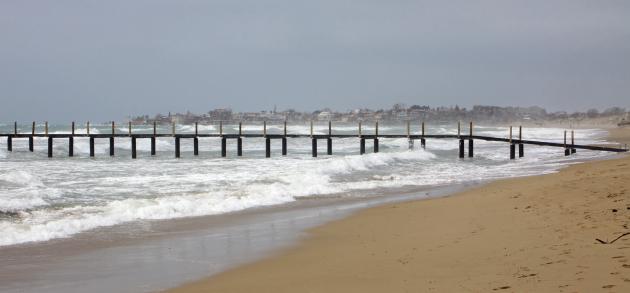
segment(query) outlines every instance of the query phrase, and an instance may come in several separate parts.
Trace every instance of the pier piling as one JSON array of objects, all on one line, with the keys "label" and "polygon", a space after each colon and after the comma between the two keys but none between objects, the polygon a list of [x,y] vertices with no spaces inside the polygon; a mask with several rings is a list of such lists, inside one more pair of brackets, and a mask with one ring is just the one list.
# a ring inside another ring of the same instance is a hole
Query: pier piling
[{"label": "pier piling", "polygon": [[49,135],[48,140],[48,157],[51,158],[53,157],[53,137],[50,137]]},{"label": "pier piling", "polygon": [[474,157],[474,143],[472,138],[473,134],[473,122],[471,121],[469,125],[469,130],[468,149],[468,157],[470,158]]},{"label": "pier piling", "polygon": [[114,136],[110,136],[112,137],[109,137],[109,155],[113,157],[115,154],[115,147],[114,140],[115,140]]},{"label": "pier piling", "polygon": [[31,136],[29,138],[29,151],[32,152],[34,151],[34,142],[35,128],[36,124],[34,120],[32,123],[32,129]]},{"label": "pier piling", "polygon": [[365,140],[366,139],[362,138],[360,140],[360,153],[361,155],[365,154]]},{"label": "pier piling", "polygon": [[571,154],[570,151],[570,150],[567,145],[567,132],[565,129],[564,134],[564,142],[565,156],[569,156]]},{"label": "pier piling", "polygon": [[155,120],[153,123],[153,135],[151,138],[151,156],[155,156],[156,154],[156,144],[157,126]]},{"label": "pier piling", "polygon": [[131,138],[131,151],[132,159],[136,159],[137,155],[136,146],[136,138],[137,137],[133,136]]},{"label": "pier piling", "polygon": [[74,153],[74,138],[75,137],[71,136],[68,138],[69,142],[68,151],[68,155],[69,157],[73,157]]},{"label": "pier piling", "polygon": [[374,153],[378,153],[379,151],[379,140],[378,138],[374,138],[373,142],[374,144]]},{"label": "pier piling", "polygon": [[282,140],[282,156],[286,156],[287,154],[287,139],[288,138],[284,137],[280,140]]},{"label": "pier piling", "polygon": [[226,137],[221,137],[221,157],[226,157],[227,155],[226,144],[227,146],[227,141]]},{"label": "pier piling", "polygon": [[7,151],[12,152],[12,137],[13,136],[9,135],[7,137]]},{"label": "pier piling", "polygon": [[574,130],[572,130],[571,133],[571,154],[575,154],[576,152],[576,148],[574,148],[575,143],[574,138]]},{"label": "pier piling", "polygon": [[[89,139],[89,145],[90,153],[90,157],[94,157],[95,155],[94,140],[94,136],[90,136]],[[49,142],[49,145],[51,145],[51,142]]]},{"label": "pier piling", "polygon": [[268,137],[266,137],[265,140],[265,157],[267,158],[271,157],[271,139]]},{"label": "pier piling", "polygon": [[312,138],[312,157],[317,157],[317,140],[316,138]]},{"label": "pier piling", "polygon": [[193,148],[194,156],[198,156],[199,154],[199,149],[198,145],[199,141],[197,136],[196,135],[193,139]]},{"label": "pier piling", "polygon": [[509,135],[510,153],[510,159],[513,160],[515,159],[515,146],[513,140],[513,128],[514,127],[510,126],[509,131]]},{"label": "pier piling", "polygon": [[332,155],[332,139],[333,138],[329,137],[327,139],[327,155]]},{"label": "pier piling", "polygon": [[237,139],[237,156],[242,156],[242,139],[243,138],[239,137]]},{"label": "pier piling", "polygon": [[424,137],[425,135],[425,122],[423,121],[421,125],[421,147],[424,149],[426,149],[426,141]]},{"label": "pier piling", "polygon": [[175,136],[175,156],[176,158],[180,158],[180,138],[179,136]]},{"label": "pier piling", "polygon": [[522,142],[522,126],[519,126],[519,142],[518,146],[519,150],[519,158],[525,157],[524,156],[524,144]]},{"label": "pier piling", "polygon": [[463,158],[465,157],[464,152],[464,139],[459,139],[459,158]]}]

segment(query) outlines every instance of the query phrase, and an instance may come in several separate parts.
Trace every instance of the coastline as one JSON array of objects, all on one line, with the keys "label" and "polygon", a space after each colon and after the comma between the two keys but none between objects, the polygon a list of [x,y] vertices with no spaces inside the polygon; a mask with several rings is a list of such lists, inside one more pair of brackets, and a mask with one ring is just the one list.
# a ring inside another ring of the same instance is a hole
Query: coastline
[{"label": "coastline", "polygon": [[[299,244],[271,257],[175,288],[168,292],[334,292],[471,291],[528,291],[545,292],[582,291],[630,291],[630,237],[626,236],[611,244],[601,244],[595,238],[609,241],[630,230],[630,191],[626,185],[630,180],[630,156],[622,155],[615,159],[587,162],[567,167],[555,174],[500,180],[446,197],[384,205],[360,211],[346,218],[309,230],[308,237]],[[610,130],[609,140],[624,143],[630,142],[630,128]]]}]

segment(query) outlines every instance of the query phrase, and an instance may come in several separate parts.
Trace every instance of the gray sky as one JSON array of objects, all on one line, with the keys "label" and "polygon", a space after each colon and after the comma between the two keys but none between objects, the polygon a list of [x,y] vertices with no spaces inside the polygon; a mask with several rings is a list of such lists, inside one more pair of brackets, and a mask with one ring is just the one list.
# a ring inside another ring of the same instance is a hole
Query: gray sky
[{"label": "gray sky", "polygon": [[585,110],[591,107],[630,106],[630,1],[533,0],[521,1],[373,1],[217,0],[0,0],[0,121],[25,120],[78,121],[119,119],[131,114],[184,111],[203,112],[216,107],[230,107],[237,111],[252,111],[273,108],[274,103],[281,109],[312,110],[325,107],[341,110],[363,107],[388,107],[394,103],[469,106],[476,104],[542,106],[552,110]]}]

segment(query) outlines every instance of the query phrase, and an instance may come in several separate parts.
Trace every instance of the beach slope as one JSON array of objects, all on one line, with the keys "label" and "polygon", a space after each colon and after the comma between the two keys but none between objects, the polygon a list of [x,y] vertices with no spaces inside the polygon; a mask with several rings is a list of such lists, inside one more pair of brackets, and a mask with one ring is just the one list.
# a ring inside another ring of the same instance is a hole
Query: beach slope
[{"label": "beach slope", "polygon": [[[620,155],[617,159],[584,163],[569,167],[556,174],[503,180],[449,197],[386,205],[361,211],[345,219],[308,231],[308,236],[301,244],[264,260],[240,267],[206,279],[175,288],[170,292],[491,292],[630,292],[630,234],[611,243],[603,245],[630,231],[630,157]],[[622,142],[628,142],[630,130],[611,131],[611,139]]]}]

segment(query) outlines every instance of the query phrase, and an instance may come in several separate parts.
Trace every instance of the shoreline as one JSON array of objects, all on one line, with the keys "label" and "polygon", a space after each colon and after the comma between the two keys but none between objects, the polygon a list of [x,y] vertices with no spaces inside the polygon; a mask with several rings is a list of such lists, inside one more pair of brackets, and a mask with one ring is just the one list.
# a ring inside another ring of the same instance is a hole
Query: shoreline
[{"label": "shoreline", "polygon": [[[589,291],[630,291],[630,256],[625,256],[630,250],[630,237],[624,237],[612,244],[602,244],[594,239],[610,240],[630,230],[630,193],[626,184],[630,181],[630,156],[623,155],[618,158],[586,162],[566,167],[554,174],[504,179],[445,197],[390,204],[362,210],[350,216],[307,231],[308,236],[296,246],[288,248],[273,256],[172,289],[167,292],[285,292],[306,291],[321,292],[448,291],[534,291],[538,292]],[[630,142],[630,128],[609,130],[609,140],[624,143]]]}]

